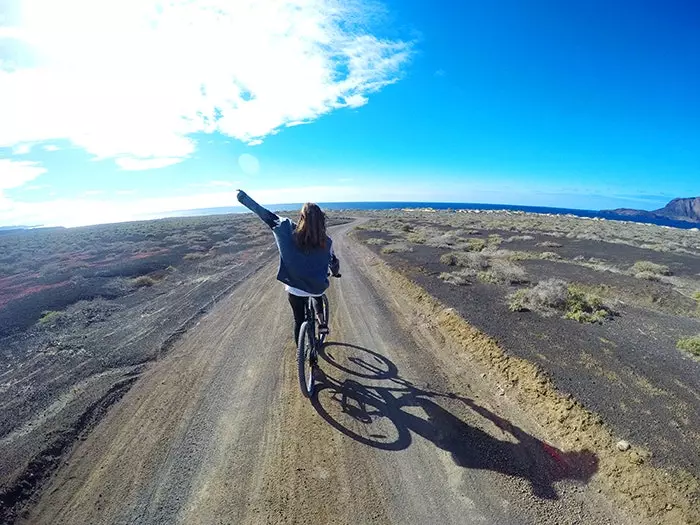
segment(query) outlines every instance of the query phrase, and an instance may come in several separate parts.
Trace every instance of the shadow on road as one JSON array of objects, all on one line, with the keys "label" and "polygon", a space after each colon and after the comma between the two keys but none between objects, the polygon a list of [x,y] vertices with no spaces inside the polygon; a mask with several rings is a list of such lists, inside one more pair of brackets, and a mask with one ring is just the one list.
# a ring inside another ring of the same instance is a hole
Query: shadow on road
[{"label": "shadow on road", "polygon": [[[363,444],[388,451],[404,450],[411,445],[413,433],[419,435],[450,454],[457,465],[466,469],[484,469],[529,480],[535,496],[545,499],[559,499],[552,483],[566,479],[587,482],[597,470],[598,462],[597,456],[589,450],[564,452],[532,436],[468,398],[452,393],[435,392],[418,387],[400,377],[396,365],[384,356],[372,350],[351,344],[328,342],[320,354],[321,358],[344,378],[335,377],[320,367],[317,371],[317,388],[312,404],[325,421],[342,433]],[[457,417],[453,412],[464,412],[467,407],[477,421],[480,417],[501,429],[507,435],[506,440],[501,440]],[[451,411],[444,407],[452,405],[456,410]]]}]

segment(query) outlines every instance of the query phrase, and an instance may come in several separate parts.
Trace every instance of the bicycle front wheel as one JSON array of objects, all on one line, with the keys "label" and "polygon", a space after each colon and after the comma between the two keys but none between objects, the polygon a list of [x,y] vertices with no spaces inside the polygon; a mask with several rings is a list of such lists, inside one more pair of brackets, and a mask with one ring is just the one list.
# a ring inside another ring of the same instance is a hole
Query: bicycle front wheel
[{"label": "bicycle front wheel", "polygon": [[298,350],[297,354],[298,368],[300,387],[303,394],[307,397],[312,397],[314,386],[314,338],[311,324],[305,320],[300,329],[298,343]]}]

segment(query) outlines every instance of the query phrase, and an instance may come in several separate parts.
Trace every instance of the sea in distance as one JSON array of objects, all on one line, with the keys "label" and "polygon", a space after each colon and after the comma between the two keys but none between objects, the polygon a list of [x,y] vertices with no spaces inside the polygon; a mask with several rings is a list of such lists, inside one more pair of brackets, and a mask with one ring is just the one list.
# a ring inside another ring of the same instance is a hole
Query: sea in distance
[{"label": "sea in distance", "polygon": [[[401,202],[343,202],[325,203],[319,202],[319,206],[325,209],[334,210],[382,210],[416,208],[424,209],[429,208],[437,210],[504,210],[531,213],[565,215],[573,215],[579,217],[626,221],[659,225],[685,229],[698,228],[700,224],[663,218],[655,218],[620,215],[602,211],[546,207],[472,203]],[[179,216],[202,215],[229,213],[240,213],[248,210],[240,206],[178,211],[172,214]],[[266,206],[271,210],[277,212],[301,209],[301,203],[288,203]]]}]

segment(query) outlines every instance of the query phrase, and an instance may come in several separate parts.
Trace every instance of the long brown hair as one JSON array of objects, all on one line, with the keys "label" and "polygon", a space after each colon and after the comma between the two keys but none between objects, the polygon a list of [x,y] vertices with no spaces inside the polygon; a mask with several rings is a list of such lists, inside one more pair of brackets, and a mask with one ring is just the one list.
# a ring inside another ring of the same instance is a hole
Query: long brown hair
[{"label": "long brown hair", "polygon": [[315,249],[326,248],[326,216],[317,204],[307,202],[302,207],[294,235],[298,247],[305,251]]}]

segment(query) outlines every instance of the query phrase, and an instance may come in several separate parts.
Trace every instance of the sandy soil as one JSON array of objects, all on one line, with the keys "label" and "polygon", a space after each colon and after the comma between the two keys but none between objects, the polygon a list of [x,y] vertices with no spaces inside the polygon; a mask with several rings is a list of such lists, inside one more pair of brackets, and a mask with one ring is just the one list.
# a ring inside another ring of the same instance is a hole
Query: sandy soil
[{"label": "sandy soil", "polygon": [[335,229],[336,247],[344,264],[342,280],[334,281],[329,295],[331,307],[331,339],[321,362],[322,375],[318,397],[311,403],[300,394],[296,377],[289,308],[280,285],[275,283],[272,263],[246,280],[181,337],[166,356],[134,376],[135,383],[86,438],[78,443],[22,518],[23,523],[488,523],[625,524],[645,521],[627,517],[607,499],[596,474],[599,465],[596,451],[551,441],[541,423],[520,408],[514,396],[503,390],[471,356],[440,337],[431,321],[411,306],[403,292],[377,271],[377,260],[367,249],[351,246],[344,236],[348,226]]}]

